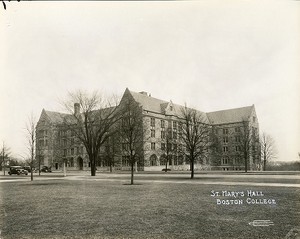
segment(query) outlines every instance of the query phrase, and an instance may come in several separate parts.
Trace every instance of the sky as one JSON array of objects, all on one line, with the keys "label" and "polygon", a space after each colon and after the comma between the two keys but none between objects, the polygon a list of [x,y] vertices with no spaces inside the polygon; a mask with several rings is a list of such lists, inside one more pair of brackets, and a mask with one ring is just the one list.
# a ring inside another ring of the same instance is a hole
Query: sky
[{"label": "sky", "polygon": [[300,2],[291,0],[229,1],[204,1],[148,1],[134,2],[69,1],[7,2],[7,10],[0,9],[0,142],[9,147],[13,157],[25,157],[28,153],[25,127],[31,114],[38,120],[43,108],[47,110],[63,112],[60,102],[68,93],[80,89],[90,92],[97,90],[107,95],[122,95],[127,86],[132,91],[146,91],[154,97],[179,104],[185,104],[205,112],[248,106],[254,104],[260,125],[260,132],[265,132],[274,138],[278,152],[277,160],[285,161],[299,160],[300,142]]}]

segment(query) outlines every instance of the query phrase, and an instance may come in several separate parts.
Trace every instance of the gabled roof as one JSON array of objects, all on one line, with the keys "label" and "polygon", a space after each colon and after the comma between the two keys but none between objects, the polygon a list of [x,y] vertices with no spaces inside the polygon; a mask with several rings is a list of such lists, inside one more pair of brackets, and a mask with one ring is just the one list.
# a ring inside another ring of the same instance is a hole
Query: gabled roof
[{"label": "gabled roof", "polygon": [[67,115],[70,115],[68,114],[62,113],[50,111],[46,111],[45,109],[45,114],[48,116],[51,121],[51,122],[56,123],[63,123],[64,119]]},{"label": "gabled roof", "polygon": [[[74,116],[71,114],[62,113],[50,111],[43,110],[42,113],[41,118],[46,118],[43,116],[46,116],[51,122],[57,124],[61,124],[65,122],[63,121],[72,122],[76,122]],[[109,114],[111,114],[116,107],[114,106],[115,107],[111,107],[100,109],[102,110],[96,110],[92,112],[100,115],[101,112],[101,116],[105,117]]]},{"label": "gabled roof", "polygon": [[[167,102],[169,101],[162,100],[149,96],[144,92],[139,93],[131,91],[127,90],[137,102],[140,103],[144,110],[162,114],[166,114],[166,113],[166,111],[171,104],[173,107],[173,113],[170,112],[172,111],[168,111],[167,114],[175,115],[176,116],[181,118],[183,117],[182,112],[182,105],[175,104],[171,101]],[[204,122],[209,123],[209,121],[205,113],[198,110],[196,110],[201,116],[202,117]]]},{"label": "gabled roof", "polygon": [[149,111],[158,113],[162,113],[162,109],[161,105],[168,105],[168,102],[166,101],[151,97],[146,94],[139,93],[131,91],[130,92],[132,96],[133,96],[134,100],[142,105],[144,110],[148,110]]},{"label": "gabled roof", "polygon": [[206,113],[209,120],[211,124],[222,124],[240,122],[246,120],[248,120],[252,113],[254,109],[254,105],[250,106],[231,109],[218,111]]}]

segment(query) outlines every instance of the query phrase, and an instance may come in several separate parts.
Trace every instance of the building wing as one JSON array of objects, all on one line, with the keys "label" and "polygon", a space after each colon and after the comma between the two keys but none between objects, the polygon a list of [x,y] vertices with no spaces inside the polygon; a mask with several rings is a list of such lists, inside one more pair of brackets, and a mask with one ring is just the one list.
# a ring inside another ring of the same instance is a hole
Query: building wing
[{"label": "building wing", "polygon": [[212,112],[207,113],[207,116],[211,124],[215,125],[218,124],[225,124],[232,123],[241,122],[245,120],[249,120],[250,117],[254,109],[254,105],[250,106],[231,109],[218,111]]}]

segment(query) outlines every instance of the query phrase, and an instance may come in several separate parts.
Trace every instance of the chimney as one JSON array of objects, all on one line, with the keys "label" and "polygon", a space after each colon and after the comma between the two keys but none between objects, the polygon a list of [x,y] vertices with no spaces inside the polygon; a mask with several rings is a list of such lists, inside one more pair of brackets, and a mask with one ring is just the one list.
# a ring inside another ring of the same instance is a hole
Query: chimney
[{"label": "chimney", "polygon": [[79,115],[80,113],[80,104],[78,103],[74,103],[74,113],[75,115]]}]

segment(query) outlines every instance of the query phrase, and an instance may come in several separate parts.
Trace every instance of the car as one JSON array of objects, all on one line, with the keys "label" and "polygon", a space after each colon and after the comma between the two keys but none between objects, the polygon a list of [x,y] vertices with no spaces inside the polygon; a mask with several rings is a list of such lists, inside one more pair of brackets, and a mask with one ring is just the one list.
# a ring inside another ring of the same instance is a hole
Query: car
[{"label": "car", "polygon": [[45,166],[44,165],[41,169],[41,172],[52,172],[51,169],[51,167]]},{"label": "car", "polygon": [[[29,166],[23,166],[23,169],[28,171],[30,174],[31,170],[31,167]],[[32,168],[32,169],[34,173],[34,168]]]},{"label": "car", "polygon": [[28,175],[28,171],[24,169],[20,166],[12,166],[11,165],[10,170],[8,173],[10,175],[14,174],[21,175],[21,174]]}]

